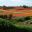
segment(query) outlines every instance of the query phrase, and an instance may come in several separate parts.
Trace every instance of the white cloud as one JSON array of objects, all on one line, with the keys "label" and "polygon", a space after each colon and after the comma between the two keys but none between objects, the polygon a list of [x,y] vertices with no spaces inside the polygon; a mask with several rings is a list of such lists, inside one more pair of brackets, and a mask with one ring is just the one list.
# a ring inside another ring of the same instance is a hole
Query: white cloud
[{"label": "white cloud", "polygon": [[10,5],[12,6],[15,5],[13,6],[18,5],[25,5],[23,4],[28,5],[32,5],[32,0],[0,0],[0,5],[4,5],[9,6]]}]

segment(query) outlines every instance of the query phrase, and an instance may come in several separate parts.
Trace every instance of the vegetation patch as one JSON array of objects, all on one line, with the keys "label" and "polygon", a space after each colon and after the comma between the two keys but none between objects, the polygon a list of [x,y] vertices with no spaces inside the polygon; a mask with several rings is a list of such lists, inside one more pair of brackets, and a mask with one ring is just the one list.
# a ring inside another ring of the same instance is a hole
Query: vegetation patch
[{"label": "vegetation patch", "polygon": [[[29,17],[27,16],[27,17],[19,17],[14,19],[10,19],[9,21],[8,19],[3,19],[3,18],[0,18],[0,26],[2,26],[0,28],[3,27],[4,30],[4,27],[8,27],[8,28],[11,28],[12,27],[12,28],[14,27],[14,28],[16,28],[16,29],[25,29],[25,30],[32,30],[32,24],[31,24],[32,23],[32,18],[30,16]],[[28,17],[28,18],[27,17]],[[26,19],[27,18],[27,19]],[[27,24],[28,23],[28,24]]]}]

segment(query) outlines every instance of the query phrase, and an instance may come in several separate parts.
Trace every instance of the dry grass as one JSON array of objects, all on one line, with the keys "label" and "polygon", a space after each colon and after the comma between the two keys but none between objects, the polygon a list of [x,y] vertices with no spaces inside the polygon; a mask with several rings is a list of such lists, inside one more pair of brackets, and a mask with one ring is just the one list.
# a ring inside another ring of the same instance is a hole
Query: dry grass
[{"label": "dry grass", "polygon": [[[9,14],[13,14],[13,16],[32,16],[32,10],[31,9],[29,10],[19,10],[19,11],[15,9],[11,9],[9,10],[1,10],[4,11],[4,12],[0,14],[1,15]],[[15,12],[16,12],[16,13],[15,14]],[[18,12],[19,12],[19,13],[18,14]],[[21,13],[20,14],[20,12],[21,12]]]}]

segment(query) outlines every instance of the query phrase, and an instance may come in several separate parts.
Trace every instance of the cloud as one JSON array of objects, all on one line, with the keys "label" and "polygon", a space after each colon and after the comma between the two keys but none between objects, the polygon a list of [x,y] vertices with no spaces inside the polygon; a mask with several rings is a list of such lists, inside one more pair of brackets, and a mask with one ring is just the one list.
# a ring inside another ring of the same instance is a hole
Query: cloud
[{"label": "cloud", "polygon": [[22,5],[32,5],[32,0],[0,0],[0,5],[12,6],[16,6],[19,5],[17,6]]}]

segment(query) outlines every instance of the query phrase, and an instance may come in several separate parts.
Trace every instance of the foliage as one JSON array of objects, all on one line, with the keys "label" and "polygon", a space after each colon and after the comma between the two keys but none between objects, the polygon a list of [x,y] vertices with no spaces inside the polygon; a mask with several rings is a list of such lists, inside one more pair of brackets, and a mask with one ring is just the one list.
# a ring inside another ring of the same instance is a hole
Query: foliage
[{"label": "foliage", "polygon": [[4,11],[5,10],[10,9],[14,9],[14,7],[12,7],[8,6],[8,7],[4,5],[3,6]]},{"label": "foliage", "polygon": [[24,5],[22,6],[25,8],[30,8],[28,6]]},{"label": "foliage", "polygon": [[28,16],[23,19],[27,20],[30,20],[31,19],[30,16]]},{"label": "foliage", "polygon": [[21,19],[16,19],[17,22],[23,22],[23,19],[19,18]]},{"label": "foliage", "polygon": [[[6,30],[9,31],[14,30],[15,29],[20,31],[21,29],[21,31],[24,30],[32,30],[32,28],[30,27],[25,26],[25,28],[23,24],[22,27],[17,27],[12,24],[14,24],[18,22],[16,21],[21,22],[19,21],[23,22],[22,21],[24,22],[26,19],[26,17],[23,18],[23,17],[19,18],[9,20],[1,18],[0,19],[0,29],[2,29],[1,32],[3,30],[4,32],[3,28],[4,29],[5,28],[6,29],[5,32]],[[28,18],[27,16],[28,20],[30,20],[29,17]]]},{"label": "foliage", "polygon": [[0,18],[7,19],[12,19],[13,15],[11,13],[8,17],[8,15],[0,15]]},{"label": "foliage", "polygon": [[[0,26],[2,26],[7,27],[5,26],[12,28],[10,27],[15,25],[12,24],[17,24],[15,23],[22,21],[20,22],[24,21],[23,22],[31,19],[28,19],[31,17],[23,17],[25,18],[22,17],[20,18],[18,18],[9,20],[1,18],[0,19]],[[31,28],[29,26],[29,29],[26,25],[25,28],[23,24],[23,27],[20,28],[21,27],[17,28],[19,27],[14,26],[18,29],[19,29],[23,28],[21,29],[25,29],[30,30]],[[27,19],[26,20],[26,18],[27,18]]]}]

